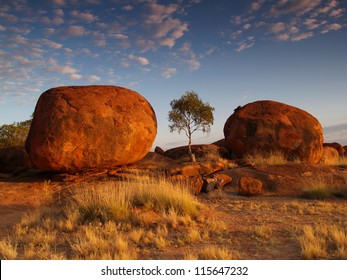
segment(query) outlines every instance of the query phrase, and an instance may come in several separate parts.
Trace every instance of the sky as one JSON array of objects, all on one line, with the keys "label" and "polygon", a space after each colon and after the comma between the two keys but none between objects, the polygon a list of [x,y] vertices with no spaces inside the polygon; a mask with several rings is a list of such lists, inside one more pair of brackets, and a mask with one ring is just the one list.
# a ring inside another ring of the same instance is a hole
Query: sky
[{"label": "sky", "polygon": [[182,0],[171,1],[151,0],[45,0],[0,0],[0,125],[29,119],[41,93],[52,87],[74,85],[114,85],[129,88],[144,96],[155,110],[158,122],[158,132],[154,145],[165,149],[187,144],[186,134],[170,133],[168,126],[168,115],[171,100],[179,98],[187,91],[195,91],[205,101],[215,108],[214,114],[215,120],[208,135],[200,133],[193,134],[193,143],[210,143],[223,138],[223,126],[236,107],[259,100],[274,100],[301,108],[316,117],[324,128],[326,140],[347,143],[347,1],[343,0]]}]

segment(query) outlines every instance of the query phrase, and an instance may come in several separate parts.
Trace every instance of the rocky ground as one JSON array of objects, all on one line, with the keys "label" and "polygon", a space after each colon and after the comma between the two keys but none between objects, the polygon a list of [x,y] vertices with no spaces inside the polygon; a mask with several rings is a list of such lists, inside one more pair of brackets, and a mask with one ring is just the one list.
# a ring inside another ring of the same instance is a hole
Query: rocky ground
[{"label": "rocky ground", "polygon": [[[223,225],[216,235],[211,235],[197,243],[186,244],[182,246],[171,245],[162,250],[158,248],[141,252],[138,257],[146,259],[152,258],[159,259],[180,259],[186,257],[187,251],[194,252],[203,246],[212,244],[235,251],[241,259],[303,259],[302,250],[298,238],[303,231],[304,226],[321,224],[329,227],[336,226],[347,228],[347,200],[333,195],[323,200],[302,199],[303,189],[324,184],[335,190],[347,190],[347,169],[342,167],[308,164],[294,163],[282,165],[254,166],[237,161],[229,161],[225,160],[217,162],[203,160],[195,164],[179,162],[151,153],[143,160],[135,164],[115,170],[87,172],[78,174],[57,174],[32,171],[17,175],[0,174],[0,235],[1,239],[5,238],[13,226],[19,223],[24,214],[29,213],[34,210],[61,205],[70,194],[69,190],[77,185],[87,184],[102,180],[130,180],[140,172],[148,172],[153,175],[170,176],[177,180],[194,180],[192,191],[196,194],[199,201],[204,205],[203,214],[209,219],[216,219]],[[261,182],[262,188],[259,196],[239,196],[239,181],[240,177],[250,177]],[[324,257],[329,259],[340,258],[344,256],[336,253],[333,244],[329,247],[328,254]],[[209,182],[208,178],[218,178],[211,187],[206,188]],[[221,178],[231,178],[225,186],[220,186]]]}]

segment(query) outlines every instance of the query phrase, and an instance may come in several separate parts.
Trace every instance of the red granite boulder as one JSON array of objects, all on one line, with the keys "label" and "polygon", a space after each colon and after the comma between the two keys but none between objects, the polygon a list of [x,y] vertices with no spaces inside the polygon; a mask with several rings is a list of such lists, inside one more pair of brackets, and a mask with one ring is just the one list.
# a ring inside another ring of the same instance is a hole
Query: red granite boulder
[{"label": "red granite boulder", "polygon": [[243,196],[258,196],[262,192],[263,186],[261,181],[257,179],[250,177],[249,177],[244,176],[239,179],[238,184],[239,190],[239,194]]},{"label": "red granite boulder", "polygon": [[36,106],[32,123],[26,143],[26,149],[34,166],[39,169],[53,171],[76,171],[99,168],[111,168],[140,160],[148,153],[155,139],[157,128],[156,116],[151,106],[144,97],[134,91],[124,88],[113,86],[70,86],[50,89],[42,94]]},{"label": "red granite boulder", "polygon": [[318,120],[308,113],[296,107],[273,101],[257,101],[238,108],[235,111],[227,120],[224,127],[224,132],[227,149],[236,157],[241,158],[246,154],[256,152],[260,152],[265,153],[278,150],[282,151],[289,160],[299,158],[302,162],[316,163],[320,160],[323,150],[323,140],[322,127]]},{"label": "red granite boulder", "polygon": [[332,147],[336,149],[339,155],[340,156],[344,156],[345,152],[345,148],[340,144],[336,142],[332,142],[334,143],[325,143],[323,144],[324,148],[326,146]]},{"label": "red granite boulder", "polygon": [[323,146],[323,153],[321,158],[319,162],[320,164],[333,165],[338,163],[339,161],[339,154],[337,150],[334,147],[330,146]]}]

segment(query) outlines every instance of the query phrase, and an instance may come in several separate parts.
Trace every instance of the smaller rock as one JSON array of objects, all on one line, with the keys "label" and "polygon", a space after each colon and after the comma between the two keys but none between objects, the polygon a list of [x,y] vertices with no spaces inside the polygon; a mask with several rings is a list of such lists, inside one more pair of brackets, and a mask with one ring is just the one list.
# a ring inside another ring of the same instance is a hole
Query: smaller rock
[{"label": "smaller rock", "polygon": [[20,147],[6,147],[8,148],[4,148],[0,149],[0,172],[7,173],[18,173],[23,172],[29,170],[32,166],[29,157],[24,148]]},{"label": "smaller rock", "polygon": [[214,174],[210,176],[203,178],[204,184],[203,184],[201,192],[208,193],[214,190],[222,190],[226,184],[230,183],[232,180],[233,179],[229,176],[224,174]]},{"label": "smaller rock", "polygon": [[208,193],[214,190],[216,186],[219,182],[219,180],[218,178],[208,177],[207,178],[203,178],[203,184],[201,192],[206,193]]},{"label": "smaller rock", "polygon": [[201,176],[197,174],[195,175],[174,175],[170,177],[173,182],[179,182],[183,184],[187,184],[187,186],[189,186],[191,191],[196,195],[200,193],[202,189],[204,182]]},{"label": "smaller rock", "polygon": [[162,147],[156,146],[155,151],[155,153],[157,153],[164,156],[165,155],[165,151],[161,148]]},{"label": "smaller rock", "polygon": [[204,176],[209,175],[216,172],[224,169],[225,165],[221,162],[201,162],[199,163],[201,167],[200,174]]},{"label": "smaller rock", "polygon": [[346,150],[345,149],[342,145],[336,142],[332,142],[334,143],[325,143],[324,142],[323,147],[331,147],[335,148],[338,152],[339,156],[344,156]]},{"label": "smaller rock", "polygon": [[334,147],[330,146],[324,146],[323,149],[323,154],[320,160],[319,161],[320,164],[331,165],[337,164],[339,160],[339,154],[337,150]]},{"label": "smaller rock", "polygon": [[218,179],[218,183],[215,187],[215,189],[219,189],[220,190],[224,188],[225,186],[231,182],[232,182],[233,178],[225,174],[219,173],[215,173],[217,174],[213,174],[213,177]]},{"label": "smaller rock", "polygon": [[239,190],[239,194],[243,196],[256,196],[260,195],[263,186],[261,181],[253,178],[251,177],[246,177],[244,176],[239,179],[238,184]]},{"label": "smaller rock", "polygon": [[179,175],[188,176],[192,176],[199,175],[200,177],[200,172],[201,168],[200,164],[196,163],[184,163],[180,165],[175,166],[177,167],[168,168],[166,171],[167,176]]}]

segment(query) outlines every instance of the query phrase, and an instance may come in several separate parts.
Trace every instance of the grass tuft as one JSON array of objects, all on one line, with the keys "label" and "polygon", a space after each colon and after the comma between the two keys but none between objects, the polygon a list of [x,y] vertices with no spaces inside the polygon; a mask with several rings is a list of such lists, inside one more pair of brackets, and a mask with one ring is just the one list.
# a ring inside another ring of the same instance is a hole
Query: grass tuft
[{"label": "grass tuft", "polygon": [[[244,156],[244,160],[248,163],[255,166],[270,165],[280,165],[287,164],[289,161],[283,152],[278,150],[277,150],[269,152],[255,151],[254,151]],[[295,159],[290,161],[292,162],[297,162],[300,160]]]}]

